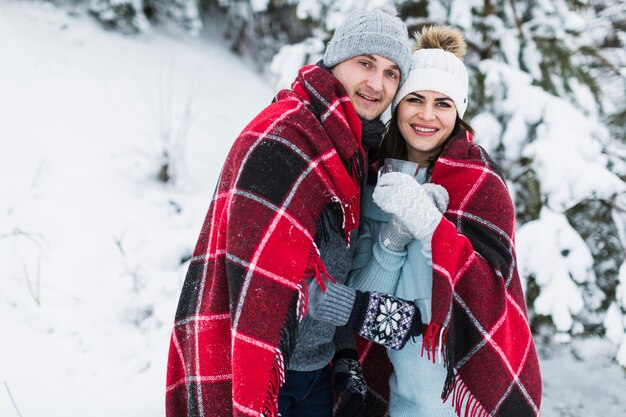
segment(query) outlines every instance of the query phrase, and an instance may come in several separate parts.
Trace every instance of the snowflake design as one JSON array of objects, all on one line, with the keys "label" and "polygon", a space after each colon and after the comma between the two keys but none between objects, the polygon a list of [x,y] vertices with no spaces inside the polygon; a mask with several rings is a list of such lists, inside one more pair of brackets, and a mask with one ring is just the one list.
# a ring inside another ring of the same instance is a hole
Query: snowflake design
[{"label": "snowflake design", "polygon": [[414,304],[403,300],[398,299],[386,294],[372,292],[369,299],[366,316],[361,328],[359,334],[365,338],[393,349],[401,349],[407,337],[416,308]]},{"label": "snowflake design", "polygon": [[376,319],[376,324],[378,327],[378,334],[383,334],[387,338],[391,337],[393,332],[397,331],[399,327],[399,323],[402,318],[402,306],[396,301],[389,298],[386,298],[380,306],[379,313]]}]

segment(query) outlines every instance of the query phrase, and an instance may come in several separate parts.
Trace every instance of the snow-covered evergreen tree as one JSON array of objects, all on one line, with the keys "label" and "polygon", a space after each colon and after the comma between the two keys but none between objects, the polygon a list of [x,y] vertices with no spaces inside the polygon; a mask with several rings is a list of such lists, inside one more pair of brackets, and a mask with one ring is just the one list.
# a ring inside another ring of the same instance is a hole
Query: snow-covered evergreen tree
[{"label": "snow-covered evergreen tree", "polygon": [[143,10],[143,4],[142,0],[92,0],[89,7],[89,12],[106,27],[125,33],[137,33],[142,32],[148,29],[149,23]]},{"label": "snow-covered evergreen tree", "polygon": [[197,35],[202,27],[199,10],[199,0],[91,0],[89,8],[91,14],[106,26],[124,33],[139,33],[148,30],[151,22],[169,25],[183,30],[192,35]]}]

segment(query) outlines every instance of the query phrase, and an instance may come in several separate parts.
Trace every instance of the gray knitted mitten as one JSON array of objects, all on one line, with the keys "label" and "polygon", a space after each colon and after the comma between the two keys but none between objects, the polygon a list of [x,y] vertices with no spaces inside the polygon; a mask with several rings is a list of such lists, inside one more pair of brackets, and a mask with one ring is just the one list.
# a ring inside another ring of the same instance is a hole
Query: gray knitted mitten
[{"label": "gray knitted mitten", "polygon": [[424,187],[408,174],[396,172],[390,172],[380,177],[373,194],[373,200],[381,209],[396,216],[400,221],[415,238],[421,241],[424,251],[430,252],[432,236],[442,217],[441,213],[437,207],[432,201]]},{"label": "gray knitted mitten", "polygon": [[405,250],[406,246],[414,239],[412,234],[408,230],[396,216],[392,216],[391,220],[380,230],[380,238],[383,245],[389,249],[397,252]]}]

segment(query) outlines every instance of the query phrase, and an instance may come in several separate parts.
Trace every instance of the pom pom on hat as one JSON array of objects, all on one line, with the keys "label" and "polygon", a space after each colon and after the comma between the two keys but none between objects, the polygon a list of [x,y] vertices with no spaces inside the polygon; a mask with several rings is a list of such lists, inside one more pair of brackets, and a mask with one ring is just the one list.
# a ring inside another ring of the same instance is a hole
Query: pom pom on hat
[{"label": "pom pom on hat", "polygon": [[467,49],[465,41],[462,34],[458,29],[448,26],[431,26],[423,29],[421,33],[413,33],[417,41],[417,46],[414,51],[421,49],[442,49],[453,54],[458,58],[462,60],[466,53]]},{"label": "pom pom on hat", "polygon": [[412,56],[412,67],[405,82],[398,91],[392,103],[392,111],[394,111],[402,99],[409,93],[422,90],[433,91],[446,95],[454,102],[458,115],[462,118],[467,108],[469,80],[466,68],[462,60],[466,52],[466,44],[460,31],[448,26],[431,26],[423,29],[421,33],[416,33],[417,46]]}]

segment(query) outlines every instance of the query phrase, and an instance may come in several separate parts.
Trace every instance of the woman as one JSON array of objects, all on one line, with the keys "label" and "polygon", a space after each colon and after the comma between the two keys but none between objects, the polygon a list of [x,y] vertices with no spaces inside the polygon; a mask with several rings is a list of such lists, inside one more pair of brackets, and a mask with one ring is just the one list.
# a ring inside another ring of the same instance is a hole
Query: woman
[{"label": "woman", "polygon": [[[376,186],[366,188],[361,229],[357,240],[349,282],[357,290],[352,293],[335,283],[328,283],[326,291],[311,287],[310,314],[319,319],[346,325],[365,338],[384,344],[393,367],[389,382],[389,413],[391,417],[438,417],[459,415],[520,417],[539,415],[541,384],[537,356],[528,325],[524,298],[516,267],[514,240],[514,209],[500,170],[483,149],[473,143],[473,130],[462,118],[468,105],[468,78],[465,66],[461,60],[466,48],[461,33],[449,27],[431,27],[417,35],[418,47],[414,52],[412,70],[392,103],[392,117],[381,147],[380,160],[387,167],[391,158],[396,159],[395,168],[379,177]],[[374,354],[368,347],[363,361],[370,392],[381,372],[367,373],[370,366],[381,370],[379,359],[370,361]],[[416,303],[418,314],[407,314],[407,301]],[[351,305],[349,316],[338,313],[337,306]],[[419,336],[422,322],[425,323],[423,336]],[[384,390],[373,398],[388,395]]]}]

